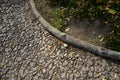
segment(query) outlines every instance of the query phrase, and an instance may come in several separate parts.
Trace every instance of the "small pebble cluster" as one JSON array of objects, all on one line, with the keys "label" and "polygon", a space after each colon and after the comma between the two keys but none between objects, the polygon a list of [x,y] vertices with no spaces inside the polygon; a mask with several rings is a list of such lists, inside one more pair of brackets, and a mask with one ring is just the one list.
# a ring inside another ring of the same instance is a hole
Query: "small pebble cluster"
[{"label": "small pebble cluster", "polygon": [[102,58],[96,55],[90,53],[81,49],[74,48],[58,40],[45,30],[35,17],[32,12],[30,7],[29,0],[0,0],[0,80],[120,80],[120,62],[118,61]]}]

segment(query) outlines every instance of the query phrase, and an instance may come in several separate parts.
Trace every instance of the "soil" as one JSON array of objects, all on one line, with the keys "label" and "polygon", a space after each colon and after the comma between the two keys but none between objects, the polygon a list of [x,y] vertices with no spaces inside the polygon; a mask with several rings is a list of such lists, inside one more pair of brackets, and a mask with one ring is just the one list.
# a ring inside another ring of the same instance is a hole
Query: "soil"
[{"label": "soil", "polygon": [[104,36],[103,37],[107,36],[108,31],[111,29],[109,26],[100,26],[100,22],[101,21],[97,20],[93,22],[89,22],[86,20],[82,21],[72,20],[68,23],[68,27],[71,29],[67,32],[66,33],[78,39],[86,41],[95,45],[96,45],[100,46],[105,47],[105,41],[106,43],[105,38],[102,42],[100,39],[100,36]]},{"label": "soil", "polygon": [[[93,44],[98,46],[105,47],[106,40],[105,40],[105,36],[107,36],[107,34],[111,29],[108,24],[108,26],[100,26],[100,21],[98,20],[96,20],[92,22],[90,22],[86,20],[79,21],[74,19],[73,19],[69,21],[68,24],[67,28],[68,28],[70,29],[66,32],[64,33],[68,33],[67,34],[72,36],[80,40],[86,41]],[[46,5],[45,0],[34,0],[39,2],[37,4],[36,6],[39,11],[45,19],[46,19],[49,23],[51,18],[47,18],[46,15],[46,13],[44,12],[48,11],[52,11],[55,9],[52,9]],[[99,40],[102,39],[99,37],[103,37],[104,38],[103,40]],[[41,8],[38,8],[39,7]]]}]

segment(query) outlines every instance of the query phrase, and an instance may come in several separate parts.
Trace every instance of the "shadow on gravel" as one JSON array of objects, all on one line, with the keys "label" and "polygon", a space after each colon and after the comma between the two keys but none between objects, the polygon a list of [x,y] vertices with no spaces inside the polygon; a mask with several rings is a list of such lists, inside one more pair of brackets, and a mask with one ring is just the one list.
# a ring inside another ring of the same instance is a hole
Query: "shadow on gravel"
[{"label": "shadow on gravel", "polygon": [[120,60],[113,59],[105,57],[100,56],[94,53],[92,53],[93,55],[99,57],[103,59],[107,62],[109,63],[113,63],[119,65],[120,65]]}]

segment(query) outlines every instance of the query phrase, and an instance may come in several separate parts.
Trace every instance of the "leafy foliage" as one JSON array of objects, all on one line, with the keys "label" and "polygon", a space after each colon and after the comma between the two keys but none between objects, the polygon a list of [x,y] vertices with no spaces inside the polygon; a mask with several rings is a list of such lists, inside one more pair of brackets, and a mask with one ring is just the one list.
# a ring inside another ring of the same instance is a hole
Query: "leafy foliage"
[{"label": "leafy foliage", "polygon": [[63,23],[67,23],[66,19],[70,18],[68,19],[74,18],[78,20],[87,19],[90,21],[93,21],[97,19],[100,19],[102,25],[112,24],[111,25],[112,29],[113,28],[109,33],[106,39],[107,39],[106,46],[111,49],[118,51],[120,51],[120,1],[118,0],[47,0],[50,5],[52,6],[50,7],[58,7],[59,9],[54,12],[53,11],[53,15],[55,19],[52,23],[55,25],[58,25],[58,28],[62,29],[63,28],[61,27],[66,25]]}]

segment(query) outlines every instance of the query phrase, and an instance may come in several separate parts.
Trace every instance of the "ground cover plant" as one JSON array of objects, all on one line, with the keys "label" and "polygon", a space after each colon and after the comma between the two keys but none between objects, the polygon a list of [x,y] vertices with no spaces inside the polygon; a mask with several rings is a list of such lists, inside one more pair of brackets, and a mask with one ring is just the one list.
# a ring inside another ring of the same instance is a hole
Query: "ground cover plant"
[{"label": "ground cover plant", "polygon": [[[112,29],[107,35],[109,36],[105,37],[106,41],[107,39],[106,46],[106,47],[113,50],[120,51],[120,1],[118,0],[46,0],[45,3],[45,5],[47,5],[54,11],[48,12],[50,11],[46,11],[46,16],[44,17],[49,17],[50,19],[50,23],[57,28],[62,31],[64,31],[66,27],[68,22],[72,19],[75,18],[73,19],[82,20],[87,19],[91,22],[97,19],[101,20],[100,21],[101,27],[105,27],[103,26],[108,25],[113,28]],[[38,8],[41,8],[38,6],[41,6],[37,3]]]}]

